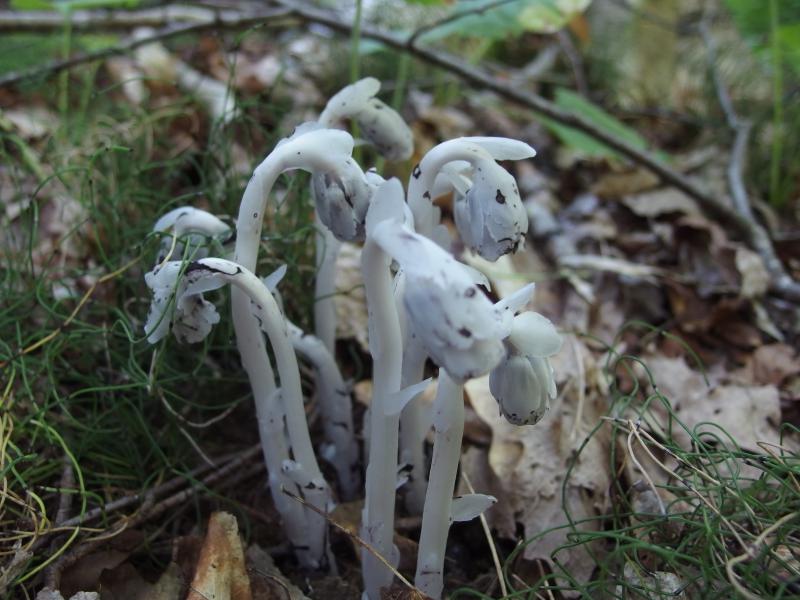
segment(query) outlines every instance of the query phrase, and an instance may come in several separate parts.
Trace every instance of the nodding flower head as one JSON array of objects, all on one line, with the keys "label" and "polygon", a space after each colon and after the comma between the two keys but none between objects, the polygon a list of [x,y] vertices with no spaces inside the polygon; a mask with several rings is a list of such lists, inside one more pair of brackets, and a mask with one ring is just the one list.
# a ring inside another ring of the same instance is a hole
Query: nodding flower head
[{"label": "nodding flower head", "polygon": [[503,255],[516,251],[524,241],[528,226],[527,214],[521,200],[515,178],[492,159],[480,159],[475,161],[471,173],[471,184],[464,194],[457,197],[454,208],[456,226],[462,239],[466,245],[487,260],[494,261]]},{"label": "nodding flower head", "polygon": [[209,334],[214,324],[219,323],[220,317],[213,304],[204,299],[201,291],[207,291],[220,286],[209,286],[202,290],[187,290],[185,282],[180,278],[185,264],[179,261],[169,261],[145,275],[145,280],[153,295],[145,329],[150,343],[154,344],[166,336],[171,329],[176,338],[181,342],[194,343],[201,341]]},{"label": "nodding flower head", "polygon": [[353,158],[348,156],[343,156],[337,161],[339,166],[336,170],[314,173],[312,177],[312,190],[318,215],[323,224],[331,230],[335,237],[341,241],[359,241],[364,239],[366,214],[372,194],[376,186],[371,183]]},{"label": "nodding flower head", "polygon": [[383,249],[398,262],[404,274],[405,281],[402,301],[408,316],[408,324],[411,334],[418,338],[432,359],[447,371],[453,379],[460,382],[482,375],[498,364],[504,354],[502,339],[509,333],[501,310],[494,306],[478,287],[473,272],[432,241],[412,231],[397,220],[388,219],[370,228],[370,235]]},{"label": "nodding flower head", "polygon": [[525,312],[513,318],[511,333],[506,341],[507,356],[491,371],[489,381],[491,393],[498,402],[501,413],[513,425],[532,425],[540,421],[549,408],[550,401],[556,398],[556,388],[553,371],[548,358],[557,353],[562,346],[562,339],[551,322],[543,316],[534,312]]},{"label": "nodding flower head", "polygon": [[349,118],[358,123],[362,136],[386,158],[393,161],[409,159],[413,151],[413,134],[399,113],[374,96],[380,90],[380,83],[377,79],[368,77],[345,87],[331,98],[320,116],[319,122],[327,127],[342,119]]},{"label": "nodding flower head", "polygon": [[[153,232],[164,232],[171,231],[178,238],[186,236],[186,243],[191,247],[197,247],[204,243],[205,239],[211,237],[217,238],[224,244],[231,238],[232,230],[230,226],[214,215],[206,211],[189,206],[184,206],[171,210],[158,219],[153,228]],[[173,256],[180,256],[183,252],[184,247],[182,242],[177,241],[173,244],[172,240],[168,238],[163,240],[156,264],[168,260]],[[201,249],[195,256],[200,258],[206,255]]]},{"label": "nodding flower head", "polygon": [[527,143],[506,138],[484,137],[463,137],[443,142],[429,151],[412,173],[409,183],[409,203],[414,213],[418,231],[429,238],[440,218],[432,200],[436,192],[441,192],[445,181],[457,192],[454,209],[456,225],[463,242],[488,260],[494,261],[502,255],[516,250],[523,242],[528,225],[526,212],[521,201],[517,184],[513,177],[495,161],[504,160],[520,160],[534,156],[535,152]]}]

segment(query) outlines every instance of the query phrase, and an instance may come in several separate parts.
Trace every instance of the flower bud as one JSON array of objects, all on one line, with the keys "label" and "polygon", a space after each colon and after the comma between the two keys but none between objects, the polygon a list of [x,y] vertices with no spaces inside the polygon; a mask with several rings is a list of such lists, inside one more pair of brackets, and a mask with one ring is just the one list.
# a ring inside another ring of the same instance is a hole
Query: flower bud
[{"label": "flower bud", "polygon": [[335,171],[323,172],[315,172],[312,176],[312,190],[318,215],[323,224],[331,230],[335,237],[341,241],[358,241],[364,239],[366,214],[374,188],[369,182],[355,160],[348,156],[344,156],[338,162],[338,167]]},{"label": "flower bud", "polygon": [[[171,327],[174,335],[180,342],[195,343],[201,341],[209,334],[213,325],[219,322],[220,317],[213,304],[204,299],[202,293],[186,293],[185,283],[178,281],[183,265],[180,261],[170,261],[144,275],[146,283],[153,293],[153,297],[145,326],[145,332],[149,332],[147,340],[153,345],[166,336]],[[175,293],[174,304],[170,301]]]},{"label": "flower bud", "polygon": [[374,96],[380,90],[380,83],[376,78],[368,77],[347,86],[330,98],[318,121],[327,127],[339,120],[348,118],[357,122],[361,130],[361,135],[386,158],[392,161],[409,159],[413,152],[413,134],[399,113]]},{"label": "flower bud", "polygon": [[499,403],[501,414],[513,425],[532,425],[539,422],[549,408],[549,401],[555,398],[556,392],[552,368],[547,358],[529,357],[517,354],[510,353],[490,373],[489,384],[491,393]]},{"label": "flower bud", "polygon": [[548,319],[537,313],[528,311],[515,316],[511,326],[511,331],[506,341],[507,356],[491,371],[489,381],[491,393],[499,403],[501,414],[514,425],[536,424],[549,408],[549,401],[555,398],[557,392],[552,368],[548,357],[558,353],[563,341],[554,326]]},{"label": "flower bud", "polygon": [[476,284],[472,273],[434,242],[395,222],[385,222],[376,226],[372,234],[384,250],[396,260],[405,274],[403,302],[408,315],[408,322],[411,335],[418,338],[433,361],[444,368],[453,379],[459,382],[482,375],[498,364],[504,355],[503,339],[508,333],[500,310],[484,295]]},{"label": "flower bud", "polygon": [[472,170],[472,184],[463,196],[457,198],[454,209],[456,226],[464,243],[487,260],[494,261],[501,256],[515,251],[523,243],[528,224],[527,215],[520,198],[516,182],[510,174],[493,160],[487,159],[476,160]]},{"label": "flower bud", "polygon": [[407,160],[413,154],[413,134],[399,113],[377,98],[371,98],[354,117],[360,128],[360,134],[388,160],[392,161]]}]

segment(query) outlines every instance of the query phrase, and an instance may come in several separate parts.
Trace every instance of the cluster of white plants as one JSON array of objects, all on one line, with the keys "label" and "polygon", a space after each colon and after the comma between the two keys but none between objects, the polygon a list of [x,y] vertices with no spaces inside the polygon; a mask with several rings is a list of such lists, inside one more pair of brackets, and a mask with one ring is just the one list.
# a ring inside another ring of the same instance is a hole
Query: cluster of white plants
[{"label": "cluster of white plants", "polygon": [[[167,233],[156,266],[145,276],[154,296],[145,329],[152,344],[172,332],[181,341],[200,342],[221,317],[203,294],[230,284],[238,350],[251,384],[272,497],[299,563],[306,569],[335,572],[326,519],[282,492],[287,488],[326,515],[333,508],[333,490],[323,476],[309,434],[296,354],[311,362],[316,372],[316,392],[326,437],[318,455],[336,469],[338,499],[355,499],[365,489],[361,536],[372,549],[361,552],[365,599],[378,600],[381,589],[392,584],[393,573],[371,550],[396,566],[400,558],[393,543],[396,496],[401,491],[407,511],[423,515],[415,585],[432,598],[441,598],[446,544],[450,523],[474,518],[496,501],[490,495],[474,494],[453,498],[461,448],[464,419],[463,383],[490,373],[490,388],[503,415],[514,425],[530,425],[540,421],[556,391],[549,357],[559,351],[562,340],[550,320],[525,308],[532,296],[533,284],[494,304],[485,293],[487,278],[453,257],[451,237],[432,199],[444,192],[453,191],[455,224],[463,245],[491,261],[522,246],[528,223],[515,180],[497,161],[532,158],[534,150],[525,143],[505,138],[471,137],[449,140],[431,149],[413,170],[406,191],[397,179],[385,180],[373,170],[364,171],[352,156],[354,138],[334,126],[346,119],[358,123],[364,139],[389,160],[409,159],[413,149],[412,133],[398,113],[375,97],[380,83],[369,77],[343,89],[330,100],[317,122],[301,124],[258,165],[245,190],[234,231],[219,218],[191,207],[175,209],[158,220],[155,230]],[[286,267],[262,279],[255,275],[264,214],[271,191],[280,174],[293,169],[309,170],[318,226],[315,336],[305,333],[285,319],[276,289]],[[336,257],[341,241],[363,242],[362,267],[368,307],[369,344],[373,362],[373,397],[364,428],[366,471],[362,484],[361,454],[353,423],[350,391],[335,361],[335,315],[333,303]],[[427,359],[438,365],[438,386],[432,412],[425,409],[419,397],[431,380],[422,380]],[[229,257],[205,257],[200,245],[209,236],[234,247]],[[428,470],[424,443],[431,427],[434,433],[432,463]],[[278,384],[266,349],[265,335],[272,349]],[[177,259],[186,252],[193,255],[192,263]]]}]

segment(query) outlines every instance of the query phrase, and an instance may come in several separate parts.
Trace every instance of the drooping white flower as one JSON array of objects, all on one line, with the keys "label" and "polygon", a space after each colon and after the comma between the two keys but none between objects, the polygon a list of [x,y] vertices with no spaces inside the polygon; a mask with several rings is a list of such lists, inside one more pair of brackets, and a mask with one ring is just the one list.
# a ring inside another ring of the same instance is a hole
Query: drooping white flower
[{"label": "drooping white flower", "polygon": [[369,179],[352,157],[344,156],[338,160],[339,166],[335,171],[325,172],[317,172],[312,175],[312,192],[320,221],[341,241],[359,241],[364,239],[366,215],[370,199],[376,186],[370,183]]},{"label": "drooping white flower", "polygon": [[[230,226],[214,215],[204,210],[188,206],[182,206],[169,211],[158,219],[153,228],[153,232],[164,232],[171,231],[176,238],[185,238],[185,242],[191,247],[201,246],[210,237],[214,237],[224,243],[231,237],[232,231]],[[183,241],[178,241],[168,238],[163,240],[156,262],[157,265],[173,257],[179,257],[183,254],[184,246]],[[206,254],[201,251],[194,257],[201,258]]]},{"label": "drooping white flower", "polygon": [[149,343],[154,344],[166,336],[171,329],[176,338],[181,342],[194,343],[201,341],[209,334],[214,324],[219,323],[220,317],[213,304],[204,299],[201,291],[188,291],[184,282],[178,280],[184,265],[179,261],[169,261],[145,275],[146,284],[151,289],[153,296],[145,327]]},{"label": "drooping white flower", "polygon": [[409,184],[409,203],[414,213],[417,231],[430,238],[439,221],[438,209],[431,203],[435,194],[442,191],[445,180],[457,191],[454,209],[457,228],[464,243],[488,260],[495,260],[504,254],[515,251],[523,242],[528,224],[527,216],[521,201],[517,184],[513,177],[495,161],[502,160],[519,160],[535,156],[535,151],[527,144],[513,139],[485,137],[465,137],[443,142],[427,153],[413,171]]},{"label": "drooping white flower", "polygon": [[408,323],[413,335],[418,337],[426,351],[436,363],[445,368],[454,380],[462,382],[485,373],[498,364],[504,355],[502,339],[509,333],[502,314],[481,291],[476,283],[473,273],[434,242],[414,232],[395,221],[388,220],[375,226],[372,234],[381,247],[398,262],[405,275],[403,303],[408,315]]},{"label": "drooping white flower", "polygon": [[351,119],[358,123],[361,135],[387,159],[393,161],[409,159],[413,151],[413,136],[409,127],[397,112],[375,96],[380,88],[380,82],[375,78],[367,77],[345,87],[331,98],[319,118],[319,122],[328,126],[342,119]]},{"label": "drooping white flower", "polygon": [[534,312],[524,312],[514,318],[511,332],[506,342],[507,356],[491,371],[489,381],[491,393],[499,403],[501,414],[514,425],[531,425],[537,423],[544,415],[549,408],[550,401],[556,398],[556,388],[553,371],[548,358],[560,351],[562,339],[552,323],[542,315]]},{"label": "drooping white flower", "polygon": [[471,184],[464,195],[458,195],[454,206],[455,222],[460,235],[466,245],[487,260],[494,261],[503,255],[516,251],[524,241],[528,226],[527,214],[520,197],[517,184],[514,177],[493,160],[484,159],[476,161],[471,173]]}]

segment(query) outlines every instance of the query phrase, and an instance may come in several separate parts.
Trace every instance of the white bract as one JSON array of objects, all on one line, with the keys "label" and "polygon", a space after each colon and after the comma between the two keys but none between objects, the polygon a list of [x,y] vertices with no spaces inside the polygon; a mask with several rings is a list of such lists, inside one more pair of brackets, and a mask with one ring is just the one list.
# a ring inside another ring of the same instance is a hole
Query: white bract
[{"label": "white bract", "polygon": [[348,118],[358,123],[361,133],[368,143],[376,147],[380,154],[389,160],[393,161],[409,159],[413,151],[413,136],[409,127],[398,113],[375,96],[380,88],[380,81],[369,76],[342,89],[330,99],[320,116],[319,122],[328,127],[337,121]]},{"label": "white bract", "polygon": [[549,403],[556,397],[556,386],[549,358],[561,349],[562,339],[552,323],[542,315],[532,312],[524,312],[513,319],[512,331],[507,340],[507,356],[491,371],[489,381],[491,393],[499,403],[501,414],[513,425],[532,425],[538,422],[549,408]]}]

